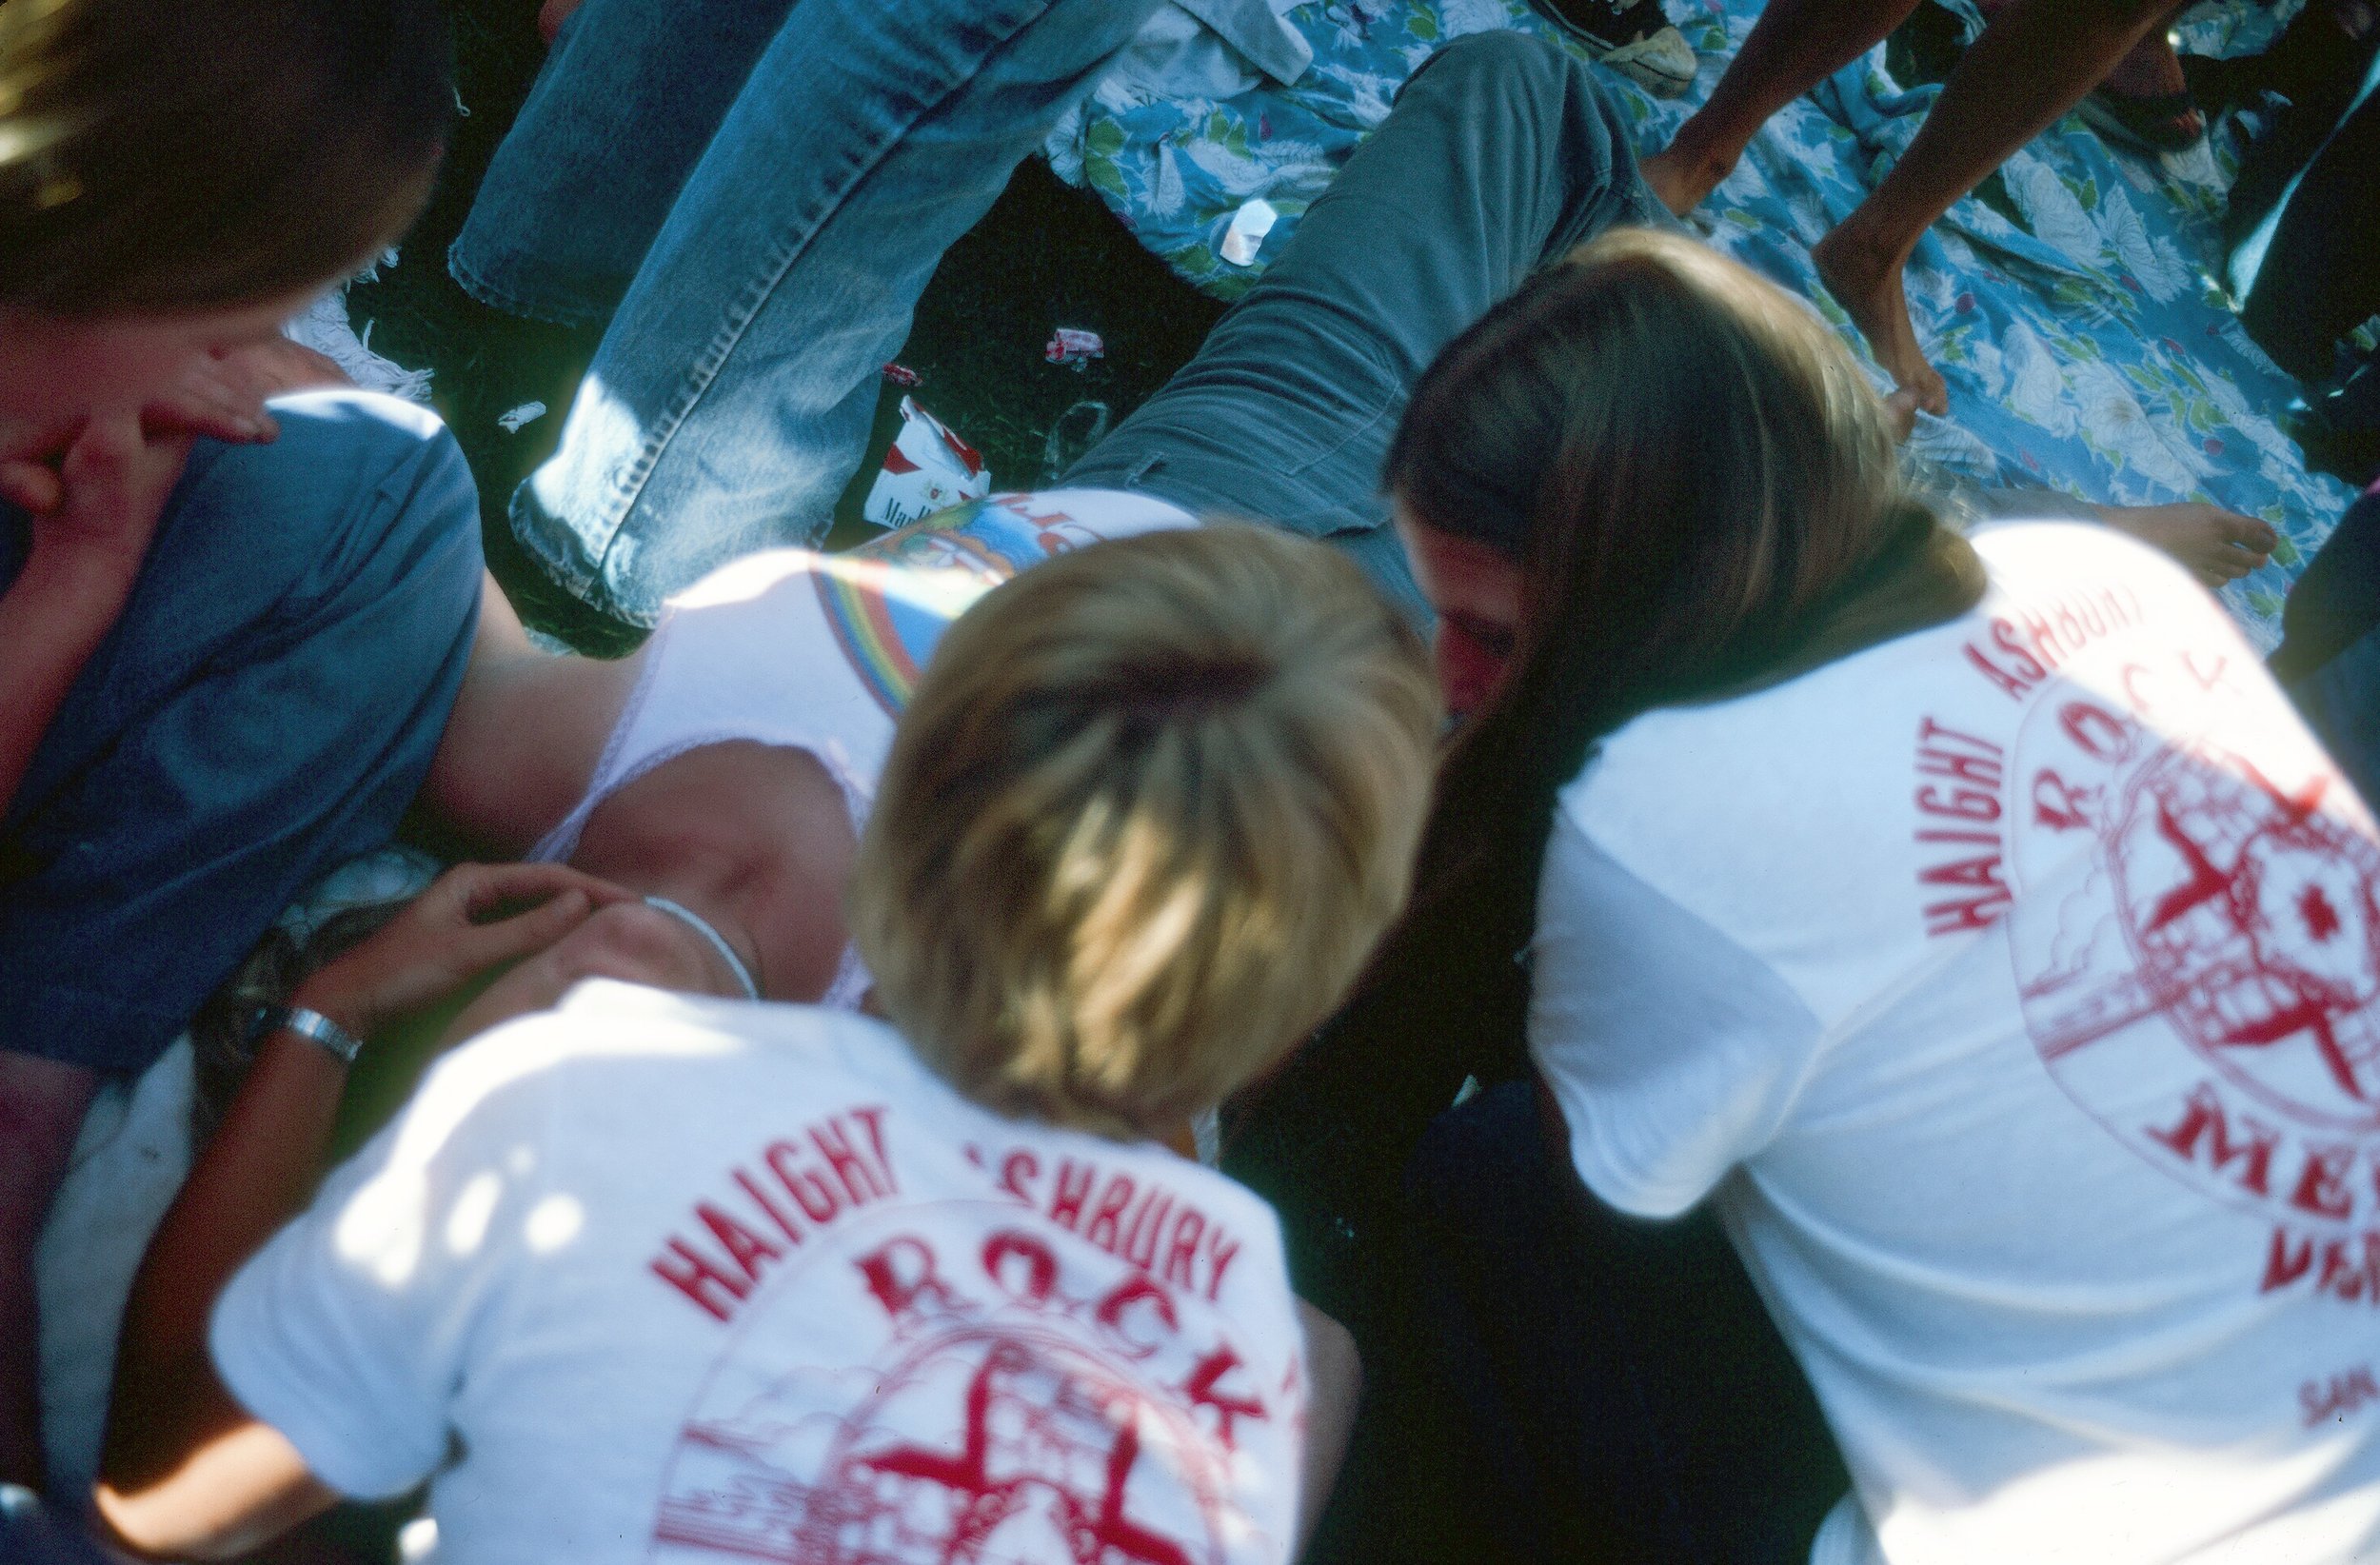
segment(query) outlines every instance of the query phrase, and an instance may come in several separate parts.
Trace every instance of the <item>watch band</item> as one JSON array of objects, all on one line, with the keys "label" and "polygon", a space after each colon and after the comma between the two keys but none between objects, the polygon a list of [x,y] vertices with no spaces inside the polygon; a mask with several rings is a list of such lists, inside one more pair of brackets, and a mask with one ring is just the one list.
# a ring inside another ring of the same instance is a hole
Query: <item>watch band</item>
[{"label": "watch band", "polygon": [[250,1027],[250,1040],[260,1040],[273,1032],[287,1030],[307,1040],[345,1063],[352,1064],[363,1046],[363,1040],[323,1014],[307,1008],[275,1005],[263,1007],[256,1012]]}]

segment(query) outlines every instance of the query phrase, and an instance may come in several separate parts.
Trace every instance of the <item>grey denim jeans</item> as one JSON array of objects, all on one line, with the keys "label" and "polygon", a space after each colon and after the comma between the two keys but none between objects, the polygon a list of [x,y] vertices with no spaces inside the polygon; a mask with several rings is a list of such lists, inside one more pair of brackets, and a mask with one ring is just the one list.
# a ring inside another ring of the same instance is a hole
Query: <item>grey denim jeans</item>
[{"label": "grey denim jeans", "polygon": [[1418,621],[1427,613],[1388,520],[1381,464],[1416,381],[1443,347],[1539,267],[1613,226],[1675,224],[1640,178],[1624,124],[1582,61],[1519,32],[1484,32],[1450,44],[1406,83],[1388,120],[1354,154],[1258,285],[1220,321],[1193,361],[1064,476],[1066,485],[1140,489],[1200,514],[1265,521],[1343,546]]}]

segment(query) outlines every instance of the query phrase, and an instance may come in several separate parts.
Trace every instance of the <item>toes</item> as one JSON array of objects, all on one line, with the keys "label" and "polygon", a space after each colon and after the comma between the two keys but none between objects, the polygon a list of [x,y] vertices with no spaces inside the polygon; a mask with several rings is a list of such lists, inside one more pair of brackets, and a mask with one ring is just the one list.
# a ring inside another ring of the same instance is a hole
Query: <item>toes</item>
[{"label": "toes", "polygon": [[2268,524],[2258,519],[2227,512],[2219,518],[2227,542],[2256,556],[2259,564],[2278,545],[2278,533]]}]

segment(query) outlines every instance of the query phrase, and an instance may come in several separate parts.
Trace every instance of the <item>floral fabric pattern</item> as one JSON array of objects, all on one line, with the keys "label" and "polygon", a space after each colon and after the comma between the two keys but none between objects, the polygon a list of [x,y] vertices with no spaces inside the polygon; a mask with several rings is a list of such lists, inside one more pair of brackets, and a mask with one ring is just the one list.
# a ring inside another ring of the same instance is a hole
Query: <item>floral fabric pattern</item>
[{"label": "floral fabric pattern", "polygon": [[[1919,245],[1905,281],[1918,336],[1951,386],[1951,416],[1921,419],[1912,448],[1956,479],[1984,485],[2044,485],[2104,504],[2149,505],[2201,498],[2266,520],[2283,538],[2269,565],[2222,590],[2223,600],[2260,645],[2277,642],[2282,595],[2353,496],[2342,482],[2309,470],[2276,417],[2301,388],[2245,336],[2220,280],[2220,217],[2245,128],[2228,119],[2193,150],[2153,159],[2112,149],[2071,114],[2019,152],[1976,194],[1959,202]],[[1386,115],[1398,85],[1438,48],[1464,34],[1503,28],[1561,39],[1523,0],[1308,0],[1288,14],[1315,50],[1314,67],[1292,88],[1265,84],[1225,101],[1150,101],[1112,81],[1054,134],[1047,150],[1061,176],[1091,188],[1183,278],[1221,300],[1243,294],[1352,149]],[[1862,199],[1911,140],[1939,88],[1902,89],[1886,70],[1880,47],[1776,115],[1696,218],[1715,246],[1812,301],[1874,369],[1863,342],[1815,278],[1808,248]],[[1762,0],[1670,0],[1669,10],[1704,62],[1694,91],[1664,103],[1608,69],[1598,77],[1635,128],[1639,152],[1656,149],[1706,95],[1757,17]],[[2193,10],[2179,28],[2186,50],[2229,54],[2259,50],[2293,8],[2226,0]],[[1235,212],[1259,196],[1280,214],[1250,266],[1232,266],[1219,251]],[[1970,27],[1981,25],[1966,0],[1955,0]]]}]

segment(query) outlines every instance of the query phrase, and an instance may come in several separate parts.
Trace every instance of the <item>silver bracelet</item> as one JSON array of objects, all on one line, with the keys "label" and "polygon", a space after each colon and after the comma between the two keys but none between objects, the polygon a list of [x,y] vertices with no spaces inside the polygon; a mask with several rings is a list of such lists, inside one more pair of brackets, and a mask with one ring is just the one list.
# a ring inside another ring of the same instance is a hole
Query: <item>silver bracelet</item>
[{"label": "silver bracelet", "polygon": [[363,1040],[323,1014],[307,1008],[276,1005],[261,1007],[253,1014],[248,1032],[249,1042],[254,1043],[274,1032],[286,1030],[309,1040],[346,1064],[352,1064],[363,1046]]}]

